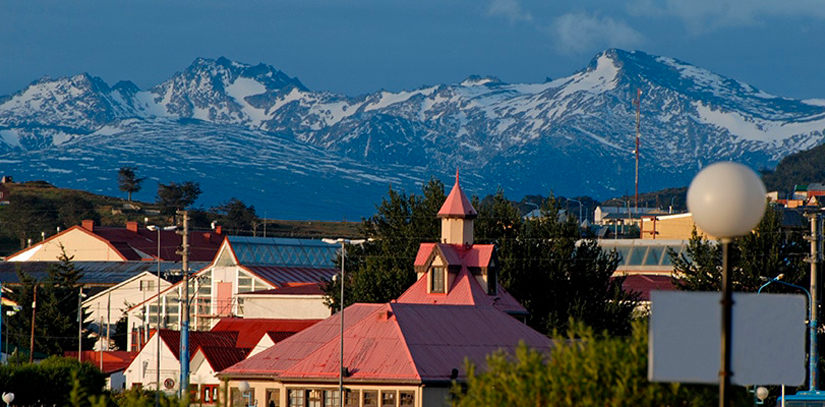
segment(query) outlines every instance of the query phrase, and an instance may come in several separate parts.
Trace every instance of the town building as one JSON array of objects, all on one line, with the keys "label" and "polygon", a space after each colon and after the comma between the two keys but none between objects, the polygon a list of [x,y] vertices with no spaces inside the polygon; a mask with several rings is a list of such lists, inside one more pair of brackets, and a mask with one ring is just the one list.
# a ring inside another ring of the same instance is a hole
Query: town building
[{"label": "town building", "polygon": [[[526,310],[497,283],[497,261],[494,246],[473,244],[473,220],[477,214],[460,187],[457,175],[455,184],[438,214],[442,221],[441,242],[421,244],[415,263],[418,280],[398,300],[383,304],[356,304],[220,372],[218,376],[229,381],[229,404],[242,403],[241,383],[247,382],[250,387],[249,400],[257,406],[337,406],[343,401],[344,406],[449,406],[448,398],[452,382],[466,377],[465,363],[468,359],[483,369],[488,354],[498,351],[513,351],[520,342],[544,352],[551,351],[552,342],[548,337],[530,328],[515,317],[526,315]],[[343,395],[339,392],[339,376],[346,389]]]}]

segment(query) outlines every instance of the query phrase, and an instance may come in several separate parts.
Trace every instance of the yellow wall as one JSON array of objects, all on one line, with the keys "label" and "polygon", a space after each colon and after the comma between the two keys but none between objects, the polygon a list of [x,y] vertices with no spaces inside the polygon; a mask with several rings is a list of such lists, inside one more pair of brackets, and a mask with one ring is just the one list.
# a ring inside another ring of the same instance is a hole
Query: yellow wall
[{"label": "yellow wall", "polygon": [[63,253],[61,245],[68,256],[74,256],[73,261],[121,261],[125,260],[110,246],[104,241],[79,228],[73,228],[51,238],[17,254],[16,256],[7,258],[7,261],[56,261]]},{"label": "yellow wall", "polygon": [[[421,407],[435,406],[440,407],[449,405],[446,397],[449,393],[449,388],[444,388],[439,392],[439,388],[429,387],[426,395],[422,386],[413,385],[375,384],[345,384],[345,389],[358,390],[362,399],[364,390],[378,392],[378,405],[381,406],[381,391],[395,392],[395,405],[400,406],[400,391],[413,392],[415,396],[414,407]],[[312,383],[285,383],[268,380],[261,380],[249,379],[251,402],[257,401],[257,406],[266,406],[266,389],[279,389],[280,406],[288,406],[288,389],[302,389],[324,391],[337,391],[339,387],[335,385]],[[230,380],[229,388],[238,388],[241,380]],[[223,391],[221,391],[222,405],[232,406],[223,399]],[[363,403],[363,398],[360,405]]]},{"label": "yellow wall", "polygon": [[677,239],[686,240],[691,238],[692,230],[696,227],[697,232],[700,236],[704,236],[710,240],[716,240],[716,237],[710,235],[698,227],[690,214],[681,214],[677,215],[657,217],[655,223],[655,236],[651,233],[654,229],[654,223],[653,218],[644,218],[642,225],[641,239]]}]

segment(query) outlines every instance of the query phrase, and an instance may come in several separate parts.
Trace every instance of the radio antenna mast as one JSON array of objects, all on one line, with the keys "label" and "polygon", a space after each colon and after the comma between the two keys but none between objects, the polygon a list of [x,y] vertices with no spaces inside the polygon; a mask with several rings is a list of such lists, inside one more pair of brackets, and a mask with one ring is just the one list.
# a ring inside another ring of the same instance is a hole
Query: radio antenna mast
[{"label": "radio antenna mast", "polygon": [[635,209],[638,215],[639,205],[639,168],[640,146],[640,101],[642,90],[638,87],[636,98],[633,103],[636,105],[636,121],[635,154]]}]

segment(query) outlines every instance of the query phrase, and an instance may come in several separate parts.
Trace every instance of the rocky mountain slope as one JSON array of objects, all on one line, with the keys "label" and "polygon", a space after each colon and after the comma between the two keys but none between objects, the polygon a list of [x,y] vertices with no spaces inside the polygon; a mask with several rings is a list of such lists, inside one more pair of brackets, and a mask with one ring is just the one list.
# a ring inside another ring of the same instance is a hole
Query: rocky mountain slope
[{"label": "rocky mountain slope", "polygon": [[[704,164],[722,160],[737,160],[758,168],[772,168],[782,157],[821,144],[825,127],[825,102],[793,100],[770,95],[751,86],[671,58],[612,49],[596,55],[583,70],[565,78],[534,84],[506,84],[495,78],[473,76],[460,83],[430,86],[399,92],[380,91],[356,97],[308,89],[299,81],[268,65],[248,65],[226,60],[198,59],[184,71],[144,92],[128,81],[111,86],[87,74],[57,79],[43,78],[11,96],[0,97],[0,170],[20,178],[42,178],[61,185],[104,191],[116,189],[115,176],[120,165],[137,165],[144,174],[161,182],[196,179],[204,186],[204,205],[212,205],[233,196],[287,217],[314,219],[368,216],[389,185],[413,191],[432,175],[448,180],[457,167],[462,169],[470,193],[485,195],[500,186],[514,199],[526,194],[591,195],[602,199],[634,190],[635,94],[641,88],[641,191],[685,185]],[[155,188],[149,184],[144,194],[151,196]]]}]

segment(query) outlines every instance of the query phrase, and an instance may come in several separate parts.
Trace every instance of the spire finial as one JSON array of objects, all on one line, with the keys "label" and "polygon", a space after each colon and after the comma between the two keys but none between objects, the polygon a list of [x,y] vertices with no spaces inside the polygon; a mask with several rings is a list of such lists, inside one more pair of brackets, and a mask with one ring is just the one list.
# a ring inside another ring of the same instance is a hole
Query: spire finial
[{"label": "spire finial", "polygon": [[460,183],[459,182],[459,168],[457,168],[456,171],[456,184]]}]

